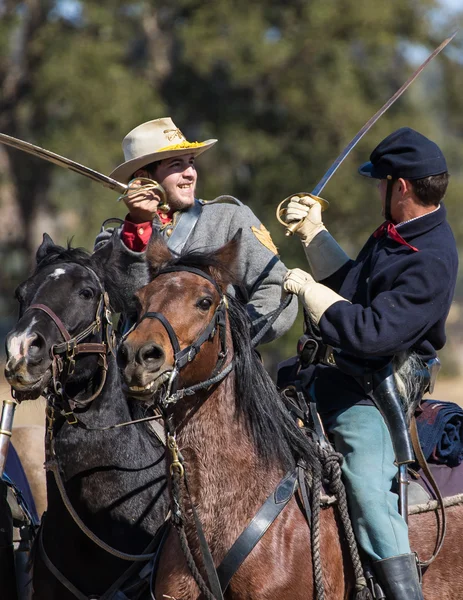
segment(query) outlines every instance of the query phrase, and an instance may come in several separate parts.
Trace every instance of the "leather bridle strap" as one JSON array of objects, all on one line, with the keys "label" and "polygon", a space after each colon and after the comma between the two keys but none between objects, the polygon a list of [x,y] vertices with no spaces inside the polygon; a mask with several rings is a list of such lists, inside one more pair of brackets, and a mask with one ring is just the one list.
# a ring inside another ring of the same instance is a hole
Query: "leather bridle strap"
[{"label": "leather bridle strap", "polygon": [[[59,468],[56,458],[53,458],[45,463],[45,467],[47,471],[51,471],[54,477],[56,485],[60,494],[63,503],[74,522],[85,535],[98,546],[113,556],[122,560],[139,562],[150,560],[155,555],[151,552],[146,552],[137,555],[125,553],[114,548],[102,540],[88,528],[79,516],[72,505],[66,492]],[[56,456],[52,447],[52,457]]]},{"label": "leather bridle strap", "polygon": [[33,304],[29,306],[25,312],[33,309],[40,310],[46,313],[54,322],[58,328],[64,340],[68,343],[71,339],[71,337],[61,320],[50,308],[43,304]]},{"label": "leather bridle strap", "polygon": [[435,549],[431,557],[426,561],[419,560],[419,564],[421,568],[427,568],[437,557],[443,545],[446,533],[447,525],[447,519],[444,501],[442,495],[428,464],[422,450],[417,427],[416,418],[413,416],[410,423],[410,433],[413,447],[418,463],[432,488],[435,494],[441,514],[441,521],[436,543]]},{"label": "leather bridle strap", "polygon": [[139,319],[136,325],[137,326],[145,319],[156,319],[160,321],[164,327],[169,337],[172,347],[174,351],[174,359],[180,351],[180,346],[175,332],[172,326],[165,316],[161,313],[157,312],[147,312]]},{"label": "leather bridle strap", "polygon": [[233,576],[253,549],[262,538],[266,532],[287,505],[293,496],[298,485],[297,470],[294,470],[283,477],[247,526],[242,532],[228,551],[217,569],[217,573],[223,594],[225,592]]},{"label": "leather bridle strap", "polygon": [[220,331],[221,351],[219,356],[219,360],[214,370],[213,377],[219,372],[225,361],[226,355],[226,325],[225,312],[227,305],[227,301],[217,282],[205,272],[197,268],[180,265],[160,270],[156,275],[155,278],[163,274],[179,272],[190,272],[208,281],[213,285],[220,297],[220,301],[215,310],[213,317],[207,326],[193,343],[181,350],[178,338],[172,326],[166,317],[161,312],[148,312],[142,315],[135,326],[136,327],[145,319],[156,319],[162,324],[168,335],[174,354],[175,367],[177,371],[193,360],[200,350],[202,345],[214,336],[217,325]]},{"label": "leather bridle strap", "polygon": [[[94,596],[92,595],[88,596],[82,593],[68,578],[63,575],[50,559],[45,550],[43,542],[43,526],[40,526],[38,533],[38,550],[41,558],[49,570],[61,584],[79,600],[91,600]],[[140,570],[140,564],[135,560],[101,596],[97,596],[101,600],[111,600],[120,595],[121,599],[126,597],[124,593],[121,589],[122,585]],[[169,522],[167,520],[160,527],[149,544],[145,549],[145,553],[152,552],[155,559],[159,560],[159,555],[167,536],[169,530],[168,526]],[[152,565],[154,570],[156,565]],[[147,568],[143,566],[143,571]]]},{"label": "leather bridle strap", "polygon": [[225,320],[222,316],[224,305],[222,301],[217,307],[211,320],[207,326],[196,340],[192,344],[181,350],[178,339],[172,326],[163,314],[158,312],[148,312],[144,314],[138,322],[137,325],[147,318],[159,320],[164,327],[169,337],[174,353],[174,358],[177,369],[181,369],[189,362],[193,360],[200,350],[201,346],[213,336],[217,324],[221,327],[225,327]]},{"label": "leather bridle strap", "polygon": [[385,201],[385,210],[384,214],[386,220],[392,223],[391,204],[392,197],[392,193],[394,181],[391,175],[387,175],[387,183]]}]

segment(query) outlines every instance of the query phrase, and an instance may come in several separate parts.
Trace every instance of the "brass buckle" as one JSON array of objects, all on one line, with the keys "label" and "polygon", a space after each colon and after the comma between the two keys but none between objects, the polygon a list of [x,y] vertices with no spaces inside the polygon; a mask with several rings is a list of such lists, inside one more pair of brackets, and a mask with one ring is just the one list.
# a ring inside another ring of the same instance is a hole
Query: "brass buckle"
[{"label": "brass buckle", "polygon": [[64,412],[63,415],[66,419],[67,423],[70,425],[75,425],[79,422],[78,421],[73,411],[69,411],[71,412]]},{"label": "brass buckle", "polygon": [[170,471],[171,477],[175,471],[178,471],[179,476],[183,477],[184,473],[184,469],[182,464],[179,459],[179,451],[177,443],[175,437],[169,434],[167,441],[168,448],[171,452],[172,456],[172,462],[170,466]]}]

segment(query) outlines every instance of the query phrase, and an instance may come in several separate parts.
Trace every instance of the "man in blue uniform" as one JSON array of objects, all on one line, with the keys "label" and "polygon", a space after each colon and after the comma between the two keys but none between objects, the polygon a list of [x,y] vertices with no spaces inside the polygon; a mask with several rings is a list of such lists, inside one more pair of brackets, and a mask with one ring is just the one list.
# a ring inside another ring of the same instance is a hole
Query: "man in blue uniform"
[{"label": "man in blue uniform", "polygon": [[318,325],[323,342],[332,348],[336,365],[321,364],[306,370],[304,382],[316,400],[326,427],[344,458],[343,470],[353,522],[359,543],[370,559],[388,600],[419,600],[423,598],[418,579],[414,555],[410,552],[407,524],[398,512],[397,495],[391,492],[391,484],[397,472],[392,440],[381,413],[369,399],[361,378],[380,371],[400,353],[414,353],[424,363],[434,358],[445,342],[445,323],[453,297],[458,263],[457,250],[442,201],[448,184],[447,166],[443,154],[435,143],[410,128],[401,128],[384,139],[371,154],[370,161],[359,168],[359,174],[376,179],[386,222],[371,235],[355,261],[350,259],[327,231],[321,219],[321,206],[313,197],[293,198],[288,206],[287,221],[303,221],[297,232],[303,243],[312,275],[296,268],[287,274],[284,285],[286,290],[298,295],[313,323]]}]

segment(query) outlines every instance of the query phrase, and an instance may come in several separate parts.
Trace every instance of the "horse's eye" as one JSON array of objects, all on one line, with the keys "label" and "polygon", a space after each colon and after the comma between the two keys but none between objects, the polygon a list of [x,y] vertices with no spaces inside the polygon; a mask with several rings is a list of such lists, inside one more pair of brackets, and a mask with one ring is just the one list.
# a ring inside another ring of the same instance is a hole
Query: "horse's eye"
[{"label": "horse's eye", "polygon": [[197,302],[197,307],[205,311],[209,310],[213,302],[212,298],[206,297],[208,298],[203,298]]},{"label": "horse's eye", "polygon": [[87,300],[91,299],[94,297],[94,293],[92,289],[88,288],[85,288],[79,292],[79,295],[83,298]]}]

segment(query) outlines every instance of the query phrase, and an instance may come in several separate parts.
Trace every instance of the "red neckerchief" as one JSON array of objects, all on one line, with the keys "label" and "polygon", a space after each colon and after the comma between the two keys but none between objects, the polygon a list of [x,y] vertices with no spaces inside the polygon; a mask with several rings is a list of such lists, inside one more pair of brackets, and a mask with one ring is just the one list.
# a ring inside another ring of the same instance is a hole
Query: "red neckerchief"
[{"label": "red neckerchief", "polygon": [[162,225],[165,225],[171,223],[173,219],[173,214],[170,210],[170,212],[166,214],[167,213],[157,212],[157,213]]},{"label": "red neckerchief", "polygon": [[374,238],[379,238],[385,235],[391,239],[402,245],[404,245],[416,252],[420,251],[415,247],[406,242],[403,238],[398,232],[394,224],[389,221],[385,221],[373,234]]}]

